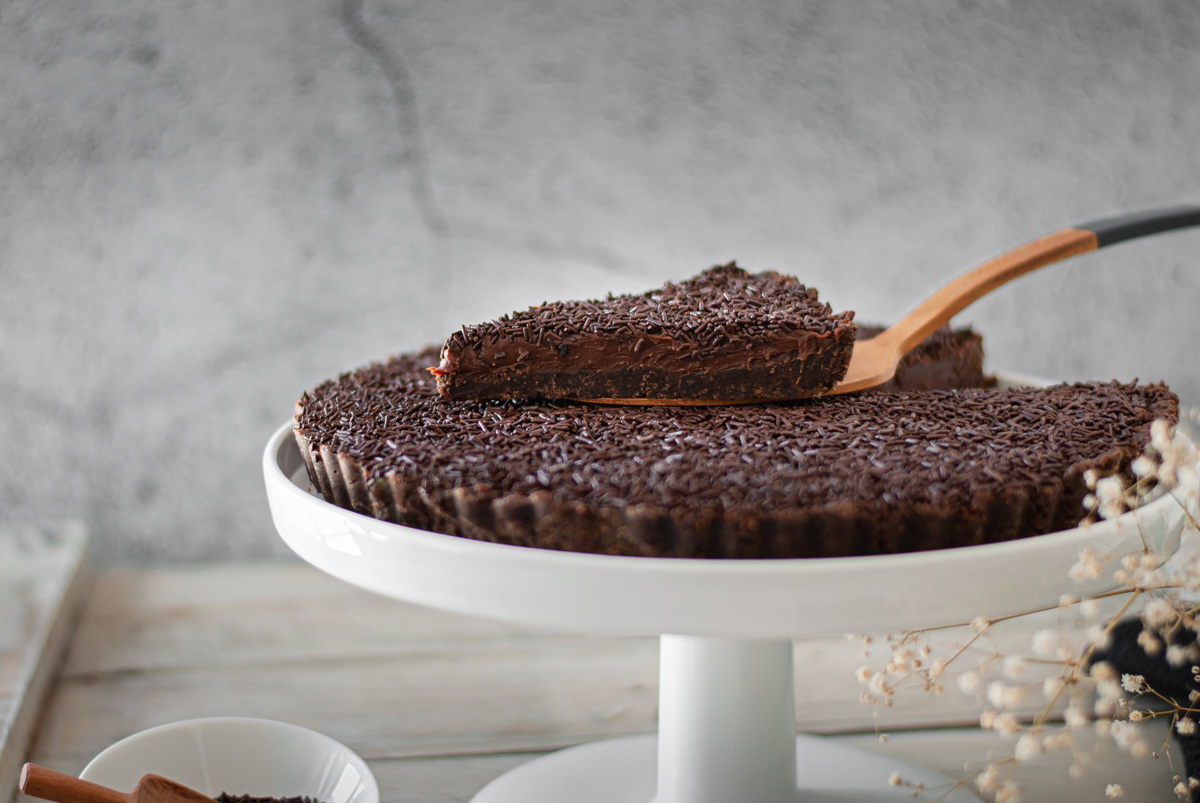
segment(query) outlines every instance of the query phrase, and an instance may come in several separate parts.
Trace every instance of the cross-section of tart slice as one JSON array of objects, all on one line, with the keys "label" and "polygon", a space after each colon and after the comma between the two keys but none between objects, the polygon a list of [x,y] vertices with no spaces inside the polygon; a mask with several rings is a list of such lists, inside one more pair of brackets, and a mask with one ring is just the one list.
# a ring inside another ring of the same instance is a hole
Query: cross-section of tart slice
[{"label": "cross-section of tart slice", "polygon": [[464,327],[444,343],[439,366],[432,368],[440,394],[450,399],[560,398],[619,401],[634,400],[746,400],[767,401],[815,396],[831,389],[846,373],[856,334],[852,311],[836,313],[797,279],[770,271],[750,274],[731,263],[706,270],[694,278],[636,295],[611,296],[603,300],[548,303],[486,323]]}]

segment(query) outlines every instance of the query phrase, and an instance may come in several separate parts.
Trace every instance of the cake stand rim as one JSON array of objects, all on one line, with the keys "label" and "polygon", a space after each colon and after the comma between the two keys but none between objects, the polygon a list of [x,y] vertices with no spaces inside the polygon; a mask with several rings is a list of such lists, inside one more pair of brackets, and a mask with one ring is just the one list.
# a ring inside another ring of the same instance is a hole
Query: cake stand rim
[{"label": "cake stand rim", "polygon": [[[296,484],[283,465],[285,459],[302,466],[289,421],[273,434],[264,453],[264,471],[273,518],[283,540],[306,561],[328,573],[377,593],[451,611],[568,631],[625,635],[681,634],[763,638],[798,637],[888,631],[948,624],[981,615],[996,617],[1057,603],[1062,591],[1084,596],[1113,588],[1107,576],[1083,587],[1067,584],[1066,570],[1086,544],[1129,541],[1128,535],[1114,535],[1115,522],[996,543],[900,554],[820,558],[744,559],[661,558],[569,552],[487,542],[415,529],[337,507]],[[1006,565],[1012,580],[1002,594],[952,576],[963,571],[1003,574]],[[1139,520],[1167,513],[1174,501],[1168,495],[1126,516]],[[854,597],[844,584],[864,586],[859,604],[830,617],[841,601]],[[1168,555],[1178,548],[1181,514],[1161,541]],[[819,624],[803,624],[815,602],[826,602]],[[420,574],[409,559],[414,558],[447,583]],[[934,592],[924,586],[934,577],[948,584]],[[688,612],[680,598],[697,606]]]},{"label": "cake stand rim", "polygon": [[[644,556],[570,551],[491,542],[425,530],[375,518],[350,509],[342,508],[298,486],[279,464],[280,449],[296,449],[296,459],[300,461],[299,448],[290,437],[294,426],[290,422],[277,429],[268,442],[266,462],[271,472],[284,480],[290,490],[314,504],[374,525],[397,529],[405,538],[428,540],[429,544],[464,546],[482,551],[497,550],[496,554],[514,554],[512,550],[538,553],[540,560],[573,562],[579,559],[604,561],[628,566],[654,564],[656,571],[703,571],[724,573],[735,567],[761,572],[794,572],[805,567],[815,571],[855,571],[866,566],[884,565],[903,569],[906,563],[925,563],[950,562],[967,550],[975,554],[1001,555],[1006,553],[1027,551],[1030,544],[1061,539],[1090,529],[1079,527],[1004,541],[937,549],[885,554],[804,558],[692,558],[665,556]],[[1171,501],[1169,497],[1163,496],[1153,500],[1140,510],[1151,512]],[[1105,522],[1097,522],[1093,527],[1103,526]]]}]

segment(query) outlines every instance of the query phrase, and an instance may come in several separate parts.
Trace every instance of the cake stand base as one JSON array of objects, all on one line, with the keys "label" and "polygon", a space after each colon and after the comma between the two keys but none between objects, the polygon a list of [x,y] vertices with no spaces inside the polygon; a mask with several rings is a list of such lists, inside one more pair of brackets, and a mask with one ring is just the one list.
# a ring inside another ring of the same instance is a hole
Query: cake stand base
[{"label": "cake stand base", "polygon": [[[825,803],[835,801],[893,801],[911,799],[913,787],[889,785],[892,773],[911,783],[948,792],[954,782],[934,771],[871,751],[815,736],[797,735],[794,699],[793,645],[790,639],[749,639],[665,634],[660,639],[659,733],[655,735],[637,736],[580,745],[532,761],[503,775],[479,793],[473,803],[721,803]],[[978,801],[964,790],[946,800]]]},{"label": "cake stand base", "polygon": [[[532,760],[495,779],[471,800],[475,803],[653,803],[657,786],[657,736],[646,734],[579,745]],[[937,799],[954,781],[930,769],[866,749],[840,744],[829,738],[800,734],[796,743],[797,790],[785,803],[892,803],[912,799],[912,788],[887,784],[892,772],[897,772],[907,781],[924,784]],[[963,787],[944,799],[958,803],[979,803],[979,798]]]}]

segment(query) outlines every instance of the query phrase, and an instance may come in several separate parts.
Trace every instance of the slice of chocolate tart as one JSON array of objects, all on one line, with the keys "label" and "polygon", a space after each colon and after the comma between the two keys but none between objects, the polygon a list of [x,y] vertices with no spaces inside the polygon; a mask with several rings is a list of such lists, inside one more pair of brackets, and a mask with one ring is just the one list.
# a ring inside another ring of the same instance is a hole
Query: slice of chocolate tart
[{"label": "slice of chocolate tart", "polygon": [[463,327],[444,343],[438,366],[431,368],[442,396],[451,400],[532,398],[612,400],[780,400],[818,395],[832,388],[846,373],[856,333],[852,312],[835,313],[818,299],[818,293],[792,277],[769,271],[751,275],[731,263],[714,267],[690,279],[636,295],[611,296],[603,300],[548,303],[486,323]]}]

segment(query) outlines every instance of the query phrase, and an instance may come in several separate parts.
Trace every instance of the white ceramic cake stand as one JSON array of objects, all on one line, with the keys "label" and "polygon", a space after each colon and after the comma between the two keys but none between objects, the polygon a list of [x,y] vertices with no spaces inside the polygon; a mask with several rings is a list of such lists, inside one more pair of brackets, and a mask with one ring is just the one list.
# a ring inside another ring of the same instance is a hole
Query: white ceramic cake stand
[{"label": "white ceramic cake stand", "polygon": [[[791,638],[893,631],[963,621],[978,615],[999,616],[1057,602],[1068,570],[1086,544],[1107,555],[1141,550],[1143,537],[1165,555],[1177,550],[1184,517],[1173,500],[1165,497],[1114,523],[990,545],[900,555],[818,559],[718,560],[623,557],[554,551],[481,542],[404,527],[340,509],[312,493],[289,422],[272,437],[263,456],[266,484],[274,523],[286,543],[303,559],[338,578],[387,596],[457,612],[580,633],[661,636],[659,733],[580,745],[529,762],[496,779],[474,798],[474,803],[774,803],[904,800],[911,792],[886,782],[892,772],[932,787],[950,780],[925,768],[877,753],[796,733]],[[1108,571],[1090,587],[1073,589],[1086,594],[1111,588]],[[978,800],[964,789],[953,800]]]}]

